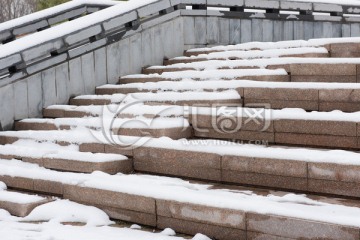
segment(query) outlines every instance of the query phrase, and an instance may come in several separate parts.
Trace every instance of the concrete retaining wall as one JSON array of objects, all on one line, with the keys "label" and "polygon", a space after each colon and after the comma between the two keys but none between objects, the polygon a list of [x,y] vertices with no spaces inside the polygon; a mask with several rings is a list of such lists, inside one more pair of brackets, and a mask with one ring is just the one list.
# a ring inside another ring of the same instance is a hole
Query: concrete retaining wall
[{"label": "concrete retaining wall", "polygon": [[95,94],[95,86],[98,86],[109,83],[113,84],[117,82],[120,76],[140,72],[142,67],[154,64],[161,64],[164,57],[170,58],[181,55],[184,50],[183,19],[177,16],[176,18],[142,30],[129,32],[122,40],[107,46],[88,53],[37,73],[0,88],[0,121],[3,129],[11,129],[15,120],[34,117],[41,117],[43,108],[53,104],[68,104],[69,98],[82,94]]},{"label": "concrete retaining wall", "polygon": [[[149,8],[149,14],[160,13],[156,17],[138,18],[142,21],[137,28],[132,27],[122,31],[121,25],[127,21],[136,26],[134,19],[135,14],[120,16],[120,20],[105,22],[110,30],[112,25],[120,24],[116,33],[106,33],[95,35],[96,39],[93,43],[92,29],[102,28],[98,26],[88,28],[86,33],[77,32],[67,37],[65,41],[75,42],[74,46],[63,53],[60,47],[54,56],[32,63],[31,56],[38,54],[41,46],[16,54],[11,58],[0,59],[5,71],[10,71],[13,62],[16,70],[10,75],[0,80],[0,122],[3,129],[11,129],[15,120],[31,117],[41,117],[42,109],[53,104],[67,104],[70,98],[77,95],[94,93],[96,86],[108,83],[116,83],[119,77],[128,74],[139,73],[144,66],[161,64],[164,57],[169,58],[182,55],[183,51],[190,48],[217,45],[224,45],[255,41],[273,41],[330,37],[350,37],[360,36],[360,18],[355,20],[340,16],[334,15],[323,17],[304,15],[300,15],[294,18],[291,14],[281,14],[268,12],[258,15],[240,11],[226,11],[206,9],[202,11],[203,6],[192,4],[193,10],[187,9],[177,1],[173,0],[164,7],[172,6],[171,11],[158,11],[167,0],[160,0],[161,4],[154,4],[154,9]],[[76,49],[76,38],[87,39],[87,43]],[[137,11],[138,16],[147,16],[146,7]],[[52,45],[47,47],[46,51],[52,51]],[[54,39],[53,44],[64,40]],[[42,57],[47,56],[45,50]]]},{"label": "concrete retaining wall", "polygon": [[254,41],[267,42],[293,40],[306,40],[314,38],[328,38],[351,37],[360,37],[360,23],[325,22],[303,21],[291,21],[260,19],[248,19],[228,18],[211,16],[193,16],[185,15],[183,18],[185,28],[184,29],[185,48],[188,49],[207,46],[236,44]]}]

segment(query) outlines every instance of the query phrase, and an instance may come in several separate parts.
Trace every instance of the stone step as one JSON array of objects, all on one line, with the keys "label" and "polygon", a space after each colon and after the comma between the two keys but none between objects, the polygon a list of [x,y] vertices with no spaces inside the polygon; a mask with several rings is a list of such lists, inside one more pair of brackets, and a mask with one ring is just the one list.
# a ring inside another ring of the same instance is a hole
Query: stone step
[{"label": "stone step", "polygon": [[310,239],[318,238],[333,239],[343,239],[346,233],[346,239],[359,239],[360,226],[357,220],[360,210],[358,201],[314,196],[298,195],[288,192],[281,192],[261,190],[257,191],[249,188],[237,187],[222,185],[210,185],[199,182],[193,183],[179,179],[165,178],[156,176],[140,175],[109,175],[105,176],[81,174],[72,174],[33,167],[31,171],[20,163],[11,168],[0,160],[0,179],[10,186],[35,191],[48,192],[49,186],[53,185],[59,192],[61,197],[77,202],[98,207],[103,210],[112,218],[162,228],[169,227],[178,232],[193,234],[195,230],[215,239],[244,239],[248,236],[259,235],[267,239],[271,238]]},{"label": "stone step", "polygon": [[141,117],[135,118],[118,118],[115,116],[108,116],[100,118],[70,118],[48,119],[26,119],[15,123],[15,130],[19,131],[30,130],[68,130],[78,128],[85,128],[108,132],[117,135],[147,137],[153,137],[157,138],[162,137],[168,137],[173,139],[190,138],[192,137],[192,129],[189,124],[188,120],[182,117],[176,118],[145,118]]},{"label": "stone step", "polygon": [[253,42],[234,45],[226,46],[218,46],[207,48],[201,48],[191,49],[184,52],[184,55],[188,57],[192,56],[196,56],[204,54],[229,51],[235,51],[266,50],[273,49],[290,48],[313,47],[322,47],[326,48],[329,52],[331,57],[345,57],[349,58],[352,57],[356,58],[360,56],[360,44],[357,39],[353,38],[338,38],[336,39],[312,39],[308,41],[301,40],[293,41],[282,41],[270,43],[266,42]]},{"label": "stone step", "polygon": [[[248,141],[259,141],[271,144],[279,144],[346,149],[360,149],[358,141],[360,135],[358,129],[359,129],[360,117],[359,112],[352,113],[332,112],[309,112],[299,109],[288,109],[280,110],[264,109],[264,105],[256,108],[243,108],[223,106],[216,107],[195,107],[185,109],[189,117],[189,121],[194,131],[194,136],[201,138],[207,138]],[[41,137],[37,140],[46,140],[48,136],[45,131],[33,132],[21,131],[19,132],[5,132],[0,134],[2,144],[11,143],[19,138],[35,138]],[[59,142],[63,141],[70,142],[62,135],[58,135],[63,131],[49,131],[56,133],[49,141],[53,140]],[[87,139],[80,135],[81,143],[91,144],[100,142],[93,136]],[[82,135],[87,136],[85,132],[90,132],[90,134],[101,134],[97,137],[100,139],[104,138],[100,131],[83,131],[80,127],[79,131]],[[121,138],[126,136],[122,136],[110,135],[116,138]],[[77,142],[77,138],[70,138],[70,140]],[[184,133],[188,134],[186,124]],[[105,137],[105,143],[110,142]],[[100,149],[104,152],[103,144]],[[71,117],[65,121],[72,121]]]},{"label": "stone step", "polygon": [[102,95],[103,94],[117,94],[119,93],[124,94],[144,92],[150,92],[154,93],[161,92],[188,92],[192,91],[197,92],[215,92],[232,90],[236,90],[244,85],[244,81],[236,80],[230,80],[228,81],[170,81],[150,82],[140,83],[118,84],[109,84],[101,86],[96,88],[96,94]]},{"label": "stone step", "polygon": [[360,135],[358,132],[360,120],[359,112],[354,113],[330,112],[309,112],[299,109],[294,109],[274,110],[262,108],[247,108],[222,107],[218,108],[193,108],[191,112],[191,117],[190,121],[194,130],[195,137],[234,140],[259,141],[274,144],[296,145],[300,146],[321,147],[347,149],[360,149],[359,140]]},{"label": "stone step", "polygon": [[197,80],[195,81],[222,80],[238,80],[249,79],[259,81],[268,81],[285,82],[289,82],[290,80],[288,73],[283,69],[280,68],[275,70],[261,69],[238,69],[234,70],[230,69],[222,70],[191,71],[173,72],[165,72],[161,74],[148,74],[150,75],[143,74],[131,75],[125,76],[120,78],[119,84],[138,83],[168,81]]},{"label": "stone step", "polygon": [[92,131],[81,129],[77,129],[75,130],[66,130],[58,131],[60,130],[48,131],[14,131],[0,132],[0,145],[12,144],[20,140],[30,140],[42,143],[54,143],[61,146],[69,146],[73,145],[77,146],[80,152],[102,153],[111,154],[119,154],[131,157],[133,156],[133,149],[137,144],[141,144],[149,138],[113,135],[110,133],[99,131]]},{"label": "stone step", "polygon": [[172,141],[165,142],[161,140],[150,141],[144,145],[134,149],[134,169],[138,172],[184,177],[204,181],[211,181],[241,185],[248,185],[293,191],[310,192],[317,194],[327,194],[360,198],[360,156],[359,152],[331,150],[259,145],[229,142],[217,140],[194,140]]},{"label": "stone step", "polygon": [[[360,198],[360,181],[358,177],[360,170],[360,156],[358,152],[306,148],[294,148],[283,146],[258,145],[267,143],[251,141],[246,144],[245,140],[238,143],[209,139],[185,140],[172,140],[167,138],[149,139],[134,142],[131,149],[110,143],[104,143],[96,139],[101,136],[93,136],[94,140],[89,138],[90,134],[77,131],[61,131],[56,138],[58,142],[64,143],[66,138],[68,143],[77,142],[81,150],[86,151],[120,152],[133,158],[135,171],[195,179],[205,181],[209,181],[239,185],[250,185],[260,187],[268,187],[274,189],[285,189],[293,191],[308,192],[327,194]],[[26,139],[43,143],[56,141],[44,137],[45,133],[40,132],[31,134],[26,132],[1,134],[0,141],[6,140],[4,136],[20,139]],[[22,153],[11,155],[11,151],[3,153],[4,146],[0,152],[0,156],[11,160]]]},{"label": "stone step", "polygon": [[[154,66],[148,67],[143,69],[143,74],[151,74],[167,72],[190,71],[218,70],[235,69],[241,70],[242,69],[276,69],[283,68],[287,72],[291,73],[291,65],[303,64],[308,65],[314,64],[317,65],[323,65],[329,69],[334,68],[337,70],[330,70],[336,74],[338,69],[344,68],[345,70],[348,64],[349,66],[347,69],[351,68],[352,73],[360,63],[360,59],[356,58],[271,58],[269,59],[258,59],[236,60],[229,61],[217,60],[212,60],[199,62],[187,63],[176,64],[164,66]],[[340,70],[342,73],[344,70]]]},{"label": "stone step", "polygon": [[33,209],[39,206],[47,203],[51,201],[52,201],[51,198],[40,197],[40,196],[10,191],[2,190],[0,190],[0,209],[3,209],[7,211],[12,215],[19,217],[25,217],[30,214]]},{"label": "stone step", "polygon": [[97,94],[110,94],[140,92],[158,92],[175,91],[179,92],[190,91],[207,91],[211,92],[225,90],[237,89],[243,101],[243,106],[248,106],[266,104],[273,109],[294,108],[300,108],[310,111],[327,111],[340,110],[346,112],[353,112],[360,111],[360,85],[352,83],[299,83],[277,82],[262,82],[243,80],[230,80],[228,81],[195,81],[190,83],[187,81],[179,81],[175,82],[171,81],[124,84],[118,85],[105,85],[97,88]]},{"label": "stone step", "polygon": [[244,107],[245,106],[267,105],[273,109],[294,108],[300,108],[309,111],[330,111],[339,110],[345,112],[355,112],[360,111],[359,102],[360,91],[358,83],[283,83],[279,84],[275,83],[269,83],[269,85],[263,84],[263,86],[252,84],[255,87],[244,87],[238,88],[239,93],[242,97]]},{"label": "stone step", "polygon": [[126,98],[125,97],[120,100],[119,95],[123,96],[123,94],[103,95],[87,95],[76,97],[70,100],[71,105],[83,106],[94,105],[121,104],[132,104],[145,103],[151,105],[181,105],[192,106],[201,105],[205,106],[218,105],[236,105],[241,106],[242,102],[239,93],[235,90],[227,90],[229,91],[213,92],[197,92],[195,93],[191,91],[187,92],[169,92],[147,93],[138,93],[128,94]]},{"label": "stone step", "polygon": [[15,143],[6,145],[0,145],[0,158],[9,160],[16,159],[25,162],[34,163],[46,168],[62,171],[85,173],[91,173],[95,171],[101,171],[109,174],[126,173],[133,172],[133,161],[122,155],[114,154],[109,154],[84,152],[80,152],[72,146],[68,147],[65,147],[54,144],[44,143],[39,143],[29,140],[21,140]]},{"label": "stone step", "polygon": [[[331,82],[352,83],[356,83],[360,81],[360,74],[358,74],[360,64],[360,60],[356,58],[352,59],[341,58],[329,59],[324,58],[320,59],[287,58],[273,59],[247,60],[221,61],[210,61],[182,64],[176,64],[168,66],[155,66],[143,70],[143,74],[149,74],[146,76],[170,76],[175,75],[179,76],[183,73],[194,71],[203,72],[211,71],[216,72],[216,70],[221,71],[233,71],[237,69],[239,71],[244,71],[244,70],[256,72],[266,68],[270,70],[275,69],[284,69],[288,74],[288,81],[295,82]],[[253,80],[251,74],[246,78]],[[254,68],[251,70],[248,68]]]},{"label": "stone step", "polygon": [[43,111],[43,116],[47,118],[71,118],[94,117],[101,117],[110,114],[115,117],[122,118],[132,118],[141,117],[152,118],[163,117],[167,118],[174,117],[188,117],[184,113],[184,106],[168,105],[145,105],[141,103],[137,103],[139,104],[119,105],[115,104],[103,106],[99,105],[82,106],[60,105],[54,105],[50,106]]},{"label": "stone step", "polygon": [[187,56],[173,58],[168,60],[164,60],[164,65],[169,65],[173,64],[182,63],[198,62],[212,60],[228,60],[251,59],[273,58],[286,57],[291,57],[312,58],[317,57],[321,58],[325,57],[329,57],[329,53],[327,49],[323,47],[303,47],[305,48],[272,49],[260,51],[262,50],[235,51],[215,52],[196,56],[186,57]]},{"label": "stone step", "polygon": [[126,97],[126,95],[122,94],[114,94],[112,95],[83,95],[70,99],[70,105],[80,106],[95,105],[101,105],[118,104],[124,101]]}]

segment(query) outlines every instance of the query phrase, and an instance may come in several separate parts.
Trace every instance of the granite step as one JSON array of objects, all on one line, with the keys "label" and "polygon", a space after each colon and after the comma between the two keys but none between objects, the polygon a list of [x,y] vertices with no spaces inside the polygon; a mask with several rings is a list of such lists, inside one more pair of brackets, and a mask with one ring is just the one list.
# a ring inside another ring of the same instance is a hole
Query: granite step
[{"label": "granite step", "polygon": [[300,108],[309,111],[329,111],[338,110],[346,112],[353,112],[360,111],[360,85],[353,83],[297,83],[275,82],[261,82],[245,80],[230,80],[228,81],[212,81],[208,82],[196,81],[190,83],[187,81],[172,81],[156,82],[138,83],[115,85],[110,84],[98,87],[95,92],[98,94],[116,94],[120,93],[125,94],[139,92],[161,92],[174,91],[178,92],[191,91],[204,91],[211,92],[225,90],[231,90],[236,89],[242,98],[243,106],[251,107],[253,105],[266,104],[273,109],[294,108]]},{"label": "granite step", "polygon": [[313,47],[322,47],[327,48],[329,52],[331,57],[337,57],[356,58],[360,56],[360,44],[357,39],[351,38],[337,38],[333,39],[311,39],[307,41],[302,40],[294,41],[284,41],[274,42],[270,44],[267,42],[253,42],[234,45],[226,46],[219,46],[204,48],[191,49],[184,52],[184,55],[188,57],[211,53],[231,51],[240,51],[263,50],[261,51],[272,49],[290,48]]},{"label": "granite step", "polygon": [[54,105],[50,106],[43,110],[43,116],[47,118],[72,118],[95,117],[101,117],[108,114],[111,114],[111,116],[121,118],[135,118],[139,117],[148,118],[156,118],[161,117],[165,118],[178,117],[187,117],[185,110],[183,106],[171,105],[145,105],[141,103],[137,103],[139,104],[121,105],[113,104],[105,106],[97,105],[83,106],[61,105]]},{"label": "granite step", "polygon": [[81,129],[74,129],[76,130],[32,131],[12,131],[0,132],[0,145],[13,144],[20,140],[29,140],[41,143],[47,143],[56,144],[62,146],[76,146],[79,152],[85,152],[96,153],[117,154],[124,155],[128,157],[133,157],[133,150],[137,145],[135,144],[140,144],[150,138],[114,135],[110,132],[108,133],[101,131],[92,131]]},{"label": "granite step", "polygon": [[168,65],[182,63],[198,62],[212,60],[228,60],[251,59],[276,58],[283,57],[296,57],[307,58],[316,57],[320,58],[329,57],[330,55],[327,48],[321,47],[305,47],[303,48],[274,49],[264,50],[254,50],[242,51],[240,50],[220,52],[215,52],[206,54],[202,54],[197,56],[185,57],[187,56],[173,58],[168,60],[164,60],[164,65]]},{"label": "granite step", "polygon": [[[187,63],[167,65],[167,66],[160,65],[151,66],[143,69],[143,74],[151,74],[168,72],[191,71],[227,70],[232,69],[242,70],[251,69],[257,71],[260,69],[269,69],[267,70],[283,68],[286,72],[291,73],[291,65],[303,64],[311,69],[311,65],[323,67],[317,70],[323,72],[325,67],[325,72],[328,70],[335,74],[339,71],[341,75],[349,75],[349,73],[353,73],[355,68],[360,64],[360,59],[356,58],[270,58],[268,59],[258,59],[236,60],[229,61],[219,60],[211,60],[200,62]],[[306,68],[303,72],[307,72]]]},{"label": "granite step", "polygon": [[[181,76],[183,72],[188,72],[227,71],[225,70],[232,71],[236,70],[241,71],[251,71],[256,72],[267,69],[269,70],[284,69],[288,74],[288,81],[295,82],[328,82],[351,83],[358,83],[360,80],[358,72],[359,71],[360,61],[358,58],[348,59],[350,58],[336,58],[332,59],[326,58],[273,58],[271,59],[247,60],[219,61],[215,60],[183,64],[176,64],[168,66],[154,66],[143,70],[143,73],[149,76],[168,76],[177,75]],[[248,77],[246,79],[252,80],[252,77]]]},{"label": "granite step", "polygon": [[66,147],[42,142],[38,143],[30,140],[21,140],[12,144],[0,145],[0,158],[9,160],[16,159],[24,162],[33,163],[46,168],[62,171],[85,173],[91,173],[95,171],[101,171],[110,174],[125,173],[129,173],[133,172],[133,161],[125,156],[117,154],[92,153],[88,152],[78,152],[78,147],[70,146]]},{"label": "granite step", "polygon": [[[132,157],[134,171],[139,172],[170,176],[237,185],[249,185],[274,189],[282,189],[306,193],[311,192],[317,194],[328,194],[346,197],[360,198],[360,180],[357,176],[360,171],[360,156],[358,152],[307,148],[301,147],[276,146],[266,145],[266,142],[254,141],[245,141],[233,142],[210,139],[181,140],[173,140],[166,138],[153,138],[134,142],[130,150],[128,146],[116,145],[112,143],[103,143],[94,136],[90,139],[90,134],[81,136],[80,131],[63,131],[55,137],[59,143],[65,143],[64,139],[67,139],[69,145],[77,142],[80,151],[93,152],[120,153]],[[66,153],[44,155],[44,160],[39,164],[38,158],[29,156],[30,152],[11,154],[11,147],[7,145],[0,147],[0,158],[11,159],[20,159],[24,161],[55,169],[69,171],[74,169],[59,168],[53,167],[56,163],[49,160],[52,166],[40,165],[50,158],[58,158]],[[32,134],[25,132],[0,134],[0,142],[9,144],[13,144],[17,141],[35,141],[45,144],[56,140],[44,138],[45,132],[37,132]],[[114,155],[105,154],[104,158]],[[97,153],[92,156],[102,156]]]},{"label": "granite step", "polygon": [[69,104],[72,105],[79,106],[98,105],[121,104],[126,98],[126,95],[122,94],[114,94],[112,95],[83,95],[70,99]]},{"label": "granite step", "polygon": [[79,128],[86,128],[98,131],[106,131],[116,135],[147,137],[153,137],[157,138],[162,137],[168,137],[173,139],[190,138],[192,137],[192,129],[189,124],[188,120],[182,117],[172,118],[145,118],[141,117],[133,118],[120,118],[109,116],[102,118],[70,118],[48,119],[26,119],[15,123],[15,130],[19,131],[30,130],[38,130],[42,131],[51,130],[67,130]]},{"label": "granite step", "polygon": [[292,109],[274,110],[259,106],[258,108],[241,108],[231,107],[209,108],[192,108],[190,123],[194,129],[194,136],[201,138],[207,138],[265,142],[271,144],[294,145],[301,146],[320,147],[344,149],[360,149],[358,141],[360,135],[358,132],[360,120],[359,112],[351,113],[343,113],[338,111],[332,112],[309,112],[299,109]]},{"label": "granite step", "polygon": [[16,192],[12,191],[0,190],[0,209],[3,209],[9,212],[11,215],[19,217],[25,217],[30,214],[33,209],[39,206],[47,203],[53,200],[50,198],[42,197],[35,195],[28,194]]},{"label": "granite step", "polygon": [[223,70],[221,69],[217,70],[195,71],[169,72],[165,72],[161,74],[156,74],[158,73],[148,75],[144,74],[130,75],[121,77],[118,84],[139,83],[153,82],[168,81],[179,81],[188,80],[203,81],[234,80],[244,80],[242,79],[251,80],[262,81],[285,82],[289,82],[290,78],[287,72],[283,69],[279,68],[280,69],[270,69],[272,70],[264,69],[227,69]]},{"label": "granite step", "polygon": [[[127,105],[143,103],[150,105],[179,105],[194,106],[198,105],[202,106],[223,105],[234,105],[241,106],[242,102],[239,93],[235,90],[227,90],[229,91],[211,92],[197,92],[195,93],[191,91],[187,92],[168,92],[146,93],[136,93],[125,95],[121,94],[105,95],[87,95],[76,97],[70,100],[71,105],[81,106],[98,105],[121,104],[129,104]],[[123,98],[119,98],[120,95]]]},{"label": "granite step", "polygon": [[236,143],[210,139],[174,141],[166,141],[160,139],[148,142],[144,145],[134,149],[134,169],[138,172],[156,174],[229,184],[240,185],[247,185],[292,191],[317,194],[327,194],[348,197],[360,198],[360,156],[359,152],[278,146],[260,145],[260,143],[250,142],[253,144],[242,142]]},{"label": "granite step", "polygon": [[327,197],[300,195],[289,192],[282,192],[262,190],[255,190],[250,188],[221,185],[212,185],[202,182],[191,182],[173,178],[144,175],[128,175],[102,176],[82,174],[72,174],[33,167],[31,172],[22,163],[11,169],[0,159],[0,179],[11,187],[24,189],[32,191],[49,193],[48,189],[50,185],[59,190],[59,196],[69,200],[97,207],[103,210],[112,218],[160,228],[169,227],[180,233],[195,234],[194,231],[202,233],[212,238],[236,240],[254,236],[266,238],[312,239],[316,238],[337,239],[359,239],[360,227],[357,220],[360,210],[360,205],[358,201]]}]

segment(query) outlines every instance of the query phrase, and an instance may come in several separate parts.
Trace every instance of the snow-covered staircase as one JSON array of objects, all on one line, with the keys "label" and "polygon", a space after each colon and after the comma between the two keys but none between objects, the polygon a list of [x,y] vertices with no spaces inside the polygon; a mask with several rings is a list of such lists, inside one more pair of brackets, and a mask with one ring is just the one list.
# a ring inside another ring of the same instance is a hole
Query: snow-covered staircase
[{"label": "snow-covered staircase", "polygon": [[194,235],[200,232],[217,239],[360,239],[360,141],[360,88],[358,84],[360,74],[359,43],[351,39],[318,40],[269,43],[251,43],[185,51],[185,57],[166,60],[164,66],[154,66],[144,69],[142,74],[119,77],[119,84],[97,87],[95,95],[78,96],[70,100],[69,105],[53,106],[44,109],[44,119],[26,119],[16,123],[16,131],[0,132],[0,180],[12,189],[47,194],[98,207],[115,219],[161,228],[169,227],[178,232]]}]

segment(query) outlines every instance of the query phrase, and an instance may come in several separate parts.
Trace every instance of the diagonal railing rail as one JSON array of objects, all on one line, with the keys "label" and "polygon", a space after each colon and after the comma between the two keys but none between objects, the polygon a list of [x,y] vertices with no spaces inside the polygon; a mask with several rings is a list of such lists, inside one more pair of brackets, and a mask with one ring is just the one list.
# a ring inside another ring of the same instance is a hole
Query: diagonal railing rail
[{"label": "diagonal railing rail", "polygon": [[18,37],[35,32],[44,30],[62,22],[67,21],[73,20],[82,16],[101,10],[119,3],[120,2],[115,1],[111,1],[105,0],[106,1],[86,0],[75,0],[77,1],[72,1],[41,11],[8,21],[4,23],[0,24],[0,43],[5,44],[12,41],[16,40]]}]

